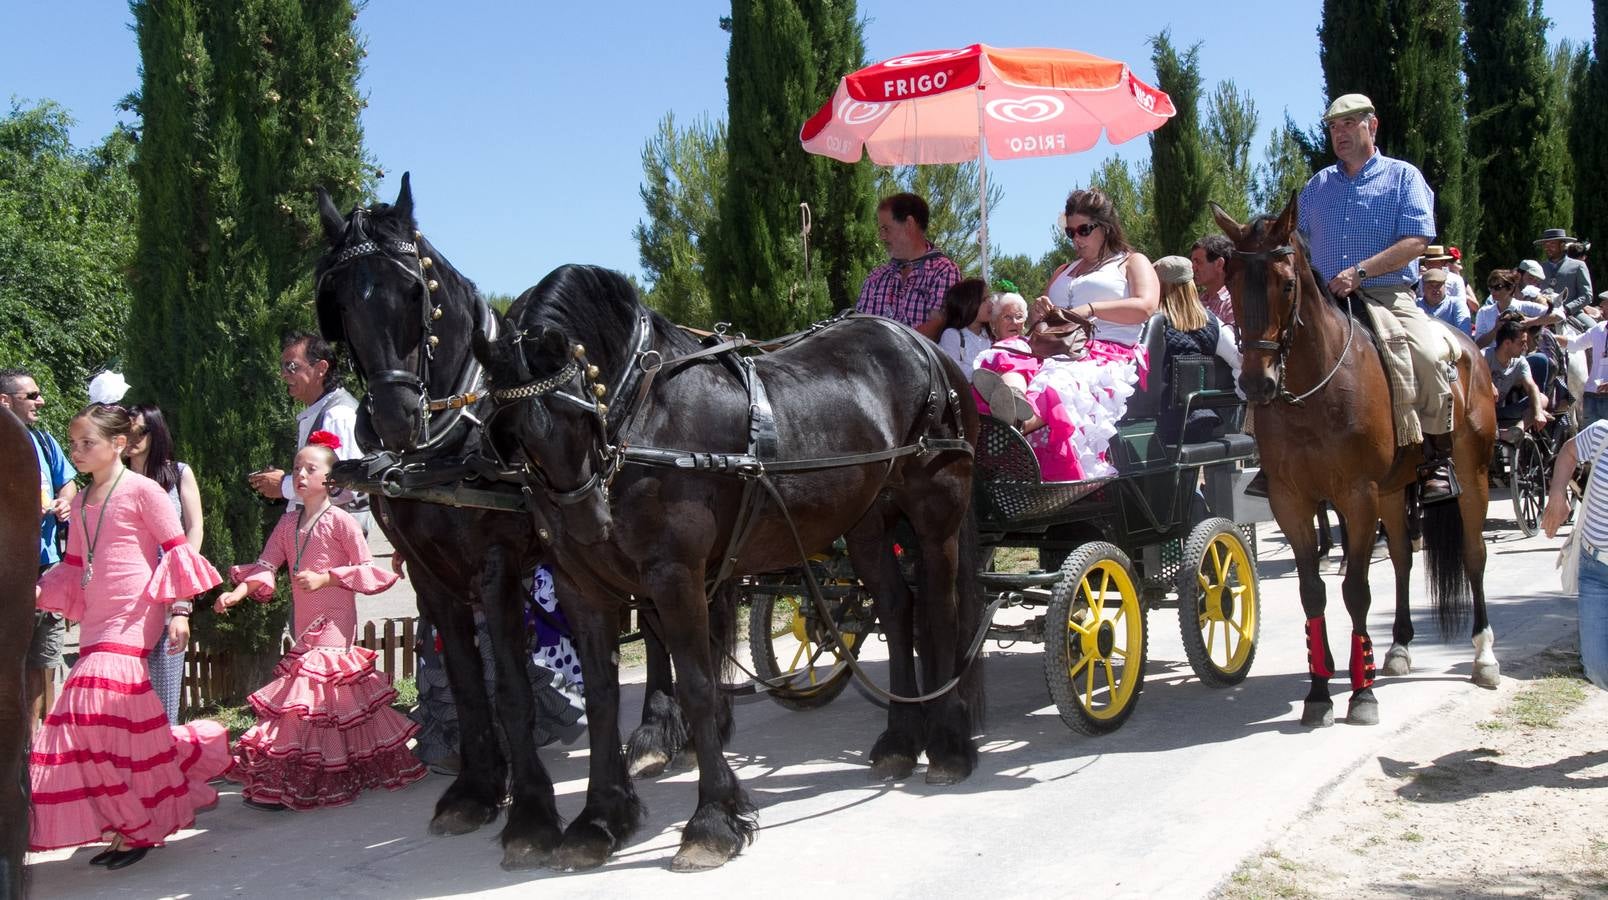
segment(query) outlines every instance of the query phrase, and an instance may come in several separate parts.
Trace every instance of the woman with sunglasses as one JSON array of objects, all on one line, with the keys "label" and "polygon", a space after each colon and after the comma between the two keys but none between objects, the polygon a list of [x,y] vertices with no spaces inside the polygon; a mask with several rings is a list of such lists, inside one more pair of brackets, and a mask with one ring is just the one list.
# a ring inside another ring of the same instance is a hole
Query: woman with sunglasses
[{"label": "woman with sunglasses", "polygon": [[[200,552],[204,531],[201,498],[193,470],[184,463],[174,460],[172,439],[161,410],[153,404],[140,404],[130,408],[132,428],[125,458],[130,469],[151,479],[166,493],[180,522],[188,547]],[[181,647],[169,654],[167,629],[164,629],[154,648],[147,657],[152,685],[172,725],[179,725],[180,699],[186,649]]]},{"label": "woman with sunglasses", "polygon": [[1552,314],[1546,304],[1518,297],[1519,272],[1509,269],[1498,269],[1491,273],[1487,281],[1489,296],[1487,302],[1481,306],[1475,318],[1474,331],[1476,342],[1482,349],[1493,342],[1497,325],[1502,314],[1511,308],[1516,309],[1528,319],[1536,319],[1525,326],[1546,324],[1557,321],[1558,317]]}]

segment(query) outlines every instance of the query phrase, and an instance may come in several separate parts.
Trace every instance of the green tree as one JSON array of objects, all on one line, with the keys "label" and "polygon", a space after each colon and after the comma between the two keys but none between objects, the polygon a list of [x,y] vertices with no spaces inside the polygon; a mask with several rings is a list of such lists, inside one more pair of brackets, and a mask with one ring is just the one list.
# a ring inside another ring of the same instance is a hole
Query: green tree
[{"label": "green tree", "polygon": [[129,168],[135,149],[130,135],[119,129],[91,149],[73,149],[69,134],[72,121],[63,107],[48,101],[29,106],[14,104],[0,123],[0,258],[6,262],[0,277],[0,368],[19,366],[32,371],[48,401],[41,414],[43,427],[64,440],[67,421],[85,402],[88,378],[120,356],[130,300],[126,274],[135,257],[135,188]]},{"label": "green tree", "polygon": [[[1099,189],[1111,197],[1129,242],[1137,249],[1153,257],[1167,255],[1157,235],[1155,199],[1158,188],[1149,162],[1140,161],[1131,166],[1120,157],[1112,156],[1103,160],[1090,177],[1090,187]],[[1054,252],[1062,263],[1071,259],[1072,245],[1063,233],[1057,233]],[[1182,246],[1187,247],[1194,241],[1192,236]]]},{"label": "green tree", "polygon": [[[853,3],[840,0],[733,0],[731,17],[723,23],[732,34],[728,60],[728,176],[720,202],[716,240],[705,253],[714,315],[754,334],[781,334],[855,302],[864,275],[877,256],[871,168],[867,161],[849,165],[805,153],[798,140],[799,128],[832,94],[840,77],[862,66],[864,56],[862,28]],[[814,252],[806,259],[801,238],[801,207],[809,204]]]},{"label": "green tree", "polygon": [[1328,97],[1363,92],[1374,102],[1380,123],[1377,139],[1380,152],[1418,166],[1435,194],[1435,215],[1441,238],[1472,252],[1476,240],[1474,229],[1480,221],[1478,187],[1469,163],[1462,69],[1463,16],[1458,0],[1324,0],[1322,22],[1319,29],[1320,55]]},{"label": "green tree", "polygon": [[1248,218],[1254,171],[1250,161],[1251,148],[1259,122],[1254,100],[1239,90],[1231,79],[1219,83],[1207,101],[1206,122],[1203,133],[1207,162],[1212,184],[1210,199],[1220,204],[1241,222]]},{"label": "green tree", "polygon": [[1310,178],[1314,170],[1303,132],[1286,112],[1284,124],[1271,133],[1260,164],[1256,166],[1251,189],[1251,201],[1254,212],[1277,215],[1289,201],[1291,195],[1299,191]]},{"label": "green tree", "polygon": [[[140,192],[138,258],[128,336],[130,381],[164,408],[175,433],[179,456],[196,467],[207,517],[207,554],[220,561],[255,559],[274,513],[249,490],[243,477],[250,467],[288,462],[292,449],[292,409],[276,374],[280,338],[286,331],[312,325],[310,270],[323,245],[312,188],[324,184],[343,207],[363,197],[374,172],[362,153],[357,80],[363,49],[354,28],[355,6],[345,1],[241,0],[224,5],[195,0],[134,0],[132,7],[141,59],[142,85],[128,104],[143,120],[134,171]],[[216,631],[225,647],[260,653],[275,650],[287,608],[246,604],[224,620],[198,613],[198,631]]]},{"label": "green tree", "polygon": [[[980,274],[980,252],[979,235],[981,220],[978,186],[978,162],[971,161],[966,163],[876,168],[876,192],[879,198],[902,192],[914,193],[922,197],[929,205],[928,241],[952,259],[968,278]],[[996,210],[1004,197],[1003,191],[996,182],[988,182],[988,209]]]},{"label": "green tree", "polygon": [[[1568,147],[1575,174],[1575,183],[1583,187],[1573,197],[1575,234],[1603,241],[1608,234],[1608,191],[1599,190],[1599,185],[1608,184],[1608,124],[1601,113],[1608,108],[1608,0],[1593,0],[1594,35],[1588,63],[1575,69],[1571,81]],[[1589,258],[1595,284],[1603,284],[1608,271],[1601,261],[1606,255],[1600,249]]]},{"label": "green tree", "polygon": [[1151,166],[1154,183],[1154,243],[1150,250],[1162,255],[1180,252],[1191,245],[1210,223],[1209,199],[1213,186],[1200,126],[1199,109],[1201,86],[1198,59],[1199,43],[1180,55],[1171,43],[1169,31],[1165,31],[1151,38],[1152,56],[1159,88],[1171,97],[1177,112],[1171,120],[1150,135]]},{"label": "green tree", "polygon": [[703,119],[682,130],[676,127],[672,113],[662,119],[657,133],[647,142],[642,153],[644,182],[640,190],[647,217],[633,230],[644,272],[651,285],[643,300],[674,322],[708,329],[714,322],[705,275],[705,245],[713,240],[718,202],[726,181],[726,130],[723,122]]},{"label": "green tree", "polygon": [[1561,195],[1562,131],[1555,119],[1558,87],[1547,51],[1539,0],[1466,0],[1469,151],[1475,160],[1482,207],[1503,212],[1483,220],[1479,240],[1481,254],[1476,269],[1481,280],[1492,268],[1509,267],[1534,254],[1533,238],[1545,227],[1566,224],[1558,207],[1566,202]]}]

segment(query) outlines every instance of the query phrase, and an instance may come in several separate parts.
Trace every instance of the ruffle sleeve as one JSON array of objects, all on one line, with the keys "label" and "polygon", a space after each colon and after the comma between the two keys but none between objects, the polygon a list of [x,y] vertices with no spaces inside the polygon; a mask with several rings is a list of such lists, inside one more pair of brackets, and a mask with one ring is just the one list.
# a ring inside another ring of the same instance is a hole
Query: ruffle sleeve
[{"label": "ruffle sleeve", "polygon": [[249,596],[260,602],[267,602],[273,598],[276,585],[276,574],[279,567],[287,562],[286,544],[292,540],[298,513],[292,508],[282,516],[265,544],[262,556],[254,563],[231,567],[229,574],[231,581],[236,584],[247,583],[251,585]]},{"label": "ruffle sleeve", "polygon": [[233,566],[229,571],[230,581],[236,584],[250,584],[248,595],[254,599],[265,602],[273,597],[276,585],[276,569],[269,567],[260,560],[250,564]]},{"label": "ruffle sleeve", "polygon": [[82,584],[83,568],[81,558],[72,554],[66,554],[62,561],[44,573],[38,581],[40,592],[36,606],[41,610],[59,613],[74,621],[81,621],[84,616],[84,593]]},{"label": "ruffle sleeve", "polygon": [[398,580],[397,575],[379,567],[375,564],[366,539],[357,523],[341,509],[331,522],[332,538],[344,547],[346,558],[354,562],[350,565],[332,567],[328,572],[331,578],[341,586],[356,593],[375,594],[386,590]]},{"label": "ruffle sleeve", "polygon": [[140,596],[141,601],[160,604],[191,598],[221,584],[222,579],[211,563],[190,547],[184,536],[180,535],[162,544],[163,554]]}]

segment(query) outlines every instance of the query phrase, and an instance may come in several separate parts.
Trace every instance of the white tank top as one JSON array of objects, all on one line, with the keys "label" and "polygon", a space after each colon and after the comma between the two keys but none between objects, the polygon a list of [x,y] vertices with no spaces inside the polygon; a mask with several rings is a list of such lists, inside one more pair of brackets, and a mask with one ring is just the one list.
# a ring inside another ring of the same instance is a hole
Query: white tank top
[{"label": "white tank top", "polygon": [[[1098,301],[1123,298],[1131,295],[1123,268],[1129,254],[1123,253],[1109,259],[1094,271],[1073,273],[1081,267],[1081,262],[1068,266],[1050,284],[1046,294],[1056,306],[1068,308]],[[1144,323],[1118,324],[1096,317],[1093,337],[1130,346],[1137,344]]]}]

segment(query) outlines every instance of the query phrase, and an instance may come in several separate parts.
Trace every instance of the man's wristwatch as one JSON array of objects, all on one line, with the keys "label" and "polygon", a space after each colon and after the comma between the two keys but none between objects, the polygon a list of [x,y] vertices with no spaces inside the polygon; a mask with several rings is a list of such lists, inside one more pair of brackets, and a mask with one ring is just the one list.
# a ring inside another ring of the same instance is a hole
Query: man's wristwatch
[{"label": "man's wristwatch", "polygon": [[1360,264],[1355,267],[1357,283],[1360,285],[1361,283],[1367,276],[1366,270],[1363,265]]}]

